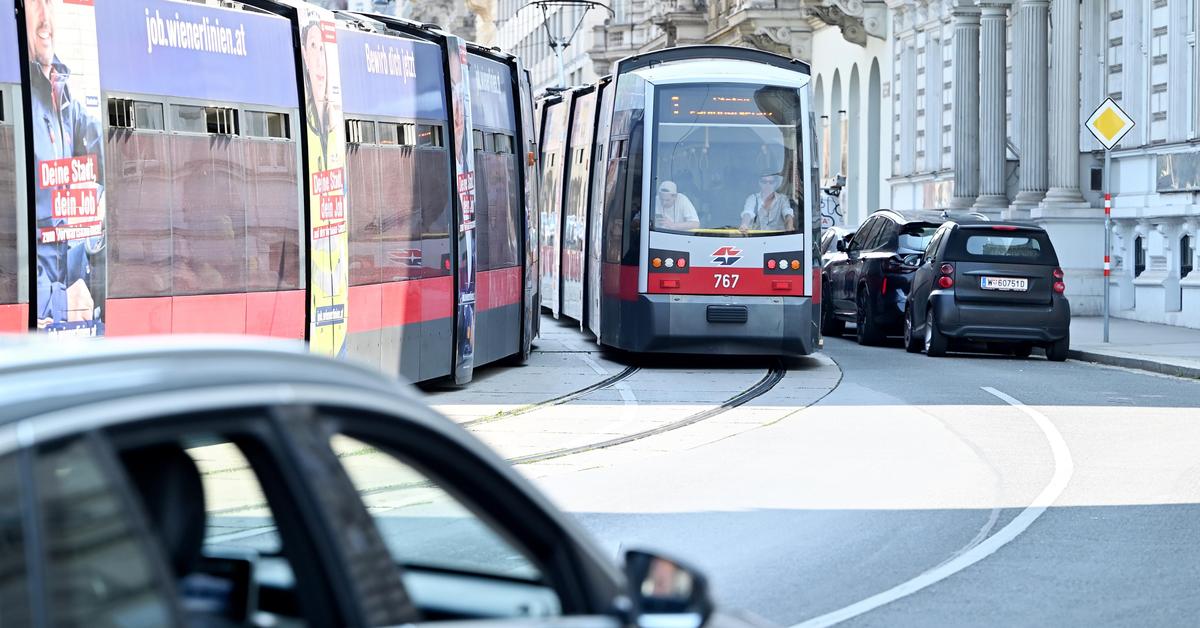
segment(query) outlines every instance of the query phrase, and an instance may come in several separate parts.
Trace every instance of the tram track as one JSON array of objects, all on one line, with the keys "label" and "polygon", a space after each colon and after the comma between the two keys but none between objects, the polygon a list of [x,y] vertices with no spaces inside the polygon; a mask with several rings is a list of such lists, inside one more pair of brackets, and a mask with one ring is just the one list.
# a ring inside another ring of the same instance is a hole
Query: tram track
[{"label": "tram track", "polygon": [[584,387],[553,398],[512,409],[499,412],[495,414],[464,422],[459,425],[465,428],[525,414],[543,408],[566,404],[579,398],[611,386],[624,380],[641,371],[641,367],[629,366],[614,375]]},{"label": "tram track", "polygon": [[584,445],[557,449],[510,458],[506,461],[514,465],[530,464],[626,444],[686,427],[712,418],[749,402],[773,389],[784,377],[787,371],[784,362],[780,361],[769,369],[764,376],[752,385],[717,405],[660,426]]}]

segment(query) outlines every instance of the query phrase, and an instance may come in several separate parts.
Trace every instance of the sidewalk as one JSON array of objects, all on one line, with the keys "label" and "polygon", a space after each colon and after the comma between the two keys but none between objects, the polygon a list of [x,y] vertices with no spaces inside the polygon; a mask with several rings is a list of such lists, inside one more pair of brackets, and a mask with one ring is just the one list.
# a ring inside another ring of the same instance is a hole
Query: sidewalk
[{"label": "sidewalk", "polygon": [[1103,343],[1103,317],[1074,317],[1071,326],[1071,350],[1069,355],[1073,359],[1144,370],[1183,377],[1200,378],[1200,329],[1146,323],[1116,318],[1110,318],[1110,344]]}]

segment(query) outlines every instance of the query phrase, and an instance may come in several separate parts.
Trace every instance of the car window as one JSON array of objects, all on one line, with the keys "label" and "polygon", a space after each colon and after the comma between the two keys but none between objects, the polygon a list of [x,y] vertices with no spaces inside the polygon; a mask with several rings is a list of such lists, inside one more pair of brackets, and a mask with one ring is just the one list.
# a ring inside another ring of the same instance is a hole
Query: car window
[{"label": "car window", "polygon": [[850,249],[857,250],[861,250],[867,247],[872,240],[879,225],[880,219],[876,218],[872,218],[867,221],[856,233],[851,243]]},{"label": "car window", "polygon": [[888,219],[879,219],[880,227],[873,236],[867,248],[872,250],[876,250],[888,245],[893,237],[897,232],[897,224]]},{"label": "car window", "polygon": [[833,231],[825,231],[821,237],[819,247],[820,254],[824,254],[828,252],[835,235]]},{"label": "car window", "polygon": [[535,581],[540,580],[542,574],[527,556],[438,484],[412,466],[392,454],[349,436],[337,435],[331,440],[331,444],[375,521],[394,560],[408,567],[425,567]]},{"label": "car window", "polygon": [[207,515],[205,529],[205,550],[211,553],[227,549],[246,549],[262,554],[276,554],[281,548],[278,530],[261,485],[247,458],[238,446],[222,438],[213,438],[218,442],[195,445],[184,450],[192,458],[201,474]]},{"label": "car window", "polygon": [[29,605],[29,586],[27,573],[20,489],[17,458],[13,454],[0,459],[0,626],[26,626],[32,623]]},{"label": "car window", "polygon": [[78,439],[45,447],[37,455],[35,472],[45,549],[46,580],[50,623],[55,626],[166,626],[175,624],[171,600],[147,537],[137,526],[129,504],[122,497],[117,484],[101,463],[95,446],[89,441]]},{"label": "car window", "polygon": [[900,232],[898,242],[899,248],[908,251],[925,251],[932,239],[938,228],[934,225],[910,224],[903,227]]},{"label": "car window", "polygon": [[1035,238],[1025,236],[972,235],[966,239],[966,250],[968,254],[979,256],[1025,258],[1038,258],[1041,254],[1041,247]]},{"label": "car window", "polygon": [[947,228],[943,227],[936,230],[934,235],[930,240],[925,250],[925,256],[927,260],[931,260],[935,259],[938,248],[948,230]]}]

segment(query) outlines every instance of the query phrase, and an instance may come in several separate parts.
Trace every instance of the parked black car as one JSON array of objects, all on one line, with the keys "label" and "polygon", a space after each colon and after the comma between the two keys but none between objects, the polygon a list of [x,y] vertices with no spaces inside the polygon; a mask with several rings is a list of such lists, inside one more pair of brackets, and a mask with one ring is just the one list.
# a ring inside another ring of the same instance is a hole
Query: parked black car
[{"label": "parked black car", "polygon": [[[421,625],[521,626],[748,625],[734,616],[714,612],[702,574],[646,552],[627,551],[623,571],[511,466],[462,428],[426,407],[408,388],[365,369],[315,356],[299,343],[288,346],[245,338],[230,340],[172,338],[164,342],[104,341],[76,345],[23,343],[0,352],[0,596],[4,626],[338,626]],[[656,578],[665,575],[674,586],[655,588]]]},{"label": "parked black car", "polygon": [[846,321],[855,323],[858,343],[867,345],[878,344],[887,336],[901,333],[910,280],[930,239],[948,215],[942,212],[921,210],[903,211],[883,209],[872,213],[857,231],[844,252],[831,256],[824,269],[823,333],[835,336],[844,334]]},{"label": "parked black car", "polygon": [[905,315],[905,346],[910,353],[924,351],[931,356],[943,355],[956,341],[1008,345],[1016,356],[1027,357],[1035,345],[1044,347],[1048,360],[1065,361],[1069,347],[1070,307],[1065,292],[1064,275],[1049,236],[1041,227],[1013,222],[998,223],[949,221],[936,231],[912,280],[912,289]]}]

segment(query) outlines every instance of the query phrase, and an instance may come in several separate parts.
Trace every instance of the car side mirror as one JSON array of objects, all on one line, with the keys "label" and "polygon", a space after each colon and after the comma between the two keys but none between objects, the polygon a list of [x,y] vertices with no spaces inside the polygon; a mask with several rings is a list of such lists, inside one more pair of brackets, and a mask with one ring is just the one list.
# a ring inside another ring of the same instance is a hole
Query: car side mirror
[{"label": "car side mirror", "polygon": [[638,625],[663,624],[658,621],[640,621],[643,616],[674,615],[669,625],[684,628],[698,628],[706,623],[713,611],[714,606],[709,593],[707,579],[698,571],[677,561],[643,551],[631,550],[625,553],[625,572]]},{"label": "car side mirror", "polygon": [[840,238],[836,239],[836,251],[846,253],[849,247],[848,243],[844,240]]}]

